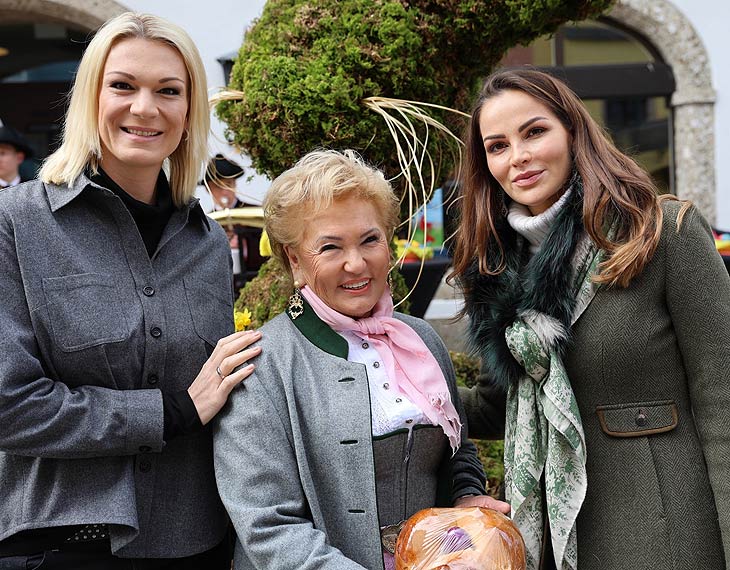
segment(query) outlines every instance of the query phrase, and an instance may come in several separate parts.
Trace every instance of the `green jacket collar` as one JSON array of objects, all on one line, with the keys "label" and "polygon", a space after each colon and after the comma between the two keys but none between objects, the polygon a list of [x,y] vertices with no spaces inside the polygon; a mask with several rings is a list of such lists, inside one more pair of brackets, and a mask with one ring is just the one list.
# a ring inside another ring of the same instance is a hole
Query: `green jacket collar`
[{"label": "green jacket collar", "polygon": [[317,316],[315,312],[303,297],[300,298],[303,304],[303,311],[298,315],[294,317],[289,307],[286,312],[292,322],[303,335],[313,344],[325,352],[344,359],[348,359],[349,349],[348,342]]}]

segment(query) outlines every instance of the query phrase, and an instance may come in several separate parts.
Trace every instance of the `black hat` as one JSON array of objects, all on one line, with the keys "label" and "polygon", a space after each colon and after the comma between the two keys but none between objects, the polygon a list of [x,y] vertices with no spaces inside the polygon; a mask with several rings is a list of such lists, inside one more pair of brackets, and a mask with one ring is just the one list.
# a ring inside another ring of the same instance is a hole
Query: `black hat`
[{"label": "black hat", "polygon": [[14,146],[16,150],[24,153],[26,159],[32,157],[33,153],[32,149],[22,135],[14,129],[7,126],[0,126],[0,144],[8,144]]},{"label": "black hat", "polygon": [[236,179],[240,177],[244,174],[244,169],[237,163],[224,157],[222,154],[216,154],[216,156],[210,160],[207,166],[205,176],[205,181],[214,181],[222,179]]}]

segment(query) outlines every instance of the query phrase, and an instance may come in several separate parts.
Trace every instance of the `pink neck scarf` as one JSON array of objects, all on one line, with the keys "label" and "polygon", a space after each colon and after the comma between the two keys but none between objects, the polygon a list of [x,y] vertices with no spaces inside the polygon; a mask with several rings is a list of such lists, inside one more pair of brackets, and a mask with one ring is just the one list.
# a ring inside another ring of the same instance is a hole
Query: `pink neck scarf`
[{"label": "pink neck scarf", "polygon": [[393,317],[393,302],[388,288],[373,309],[370,317],[355,319],[345,316],[326,305],[308,286],[301,288],[301,293],[320,319],[337,331],[351,331],[368,340],[379,354],[389,377],[426,416],[430,421],[439,425],[449,440],[453,454],[460,447],[461,424],[460,419],[452,401],[445,377],[437,361],[419,335],[405,323]]}]

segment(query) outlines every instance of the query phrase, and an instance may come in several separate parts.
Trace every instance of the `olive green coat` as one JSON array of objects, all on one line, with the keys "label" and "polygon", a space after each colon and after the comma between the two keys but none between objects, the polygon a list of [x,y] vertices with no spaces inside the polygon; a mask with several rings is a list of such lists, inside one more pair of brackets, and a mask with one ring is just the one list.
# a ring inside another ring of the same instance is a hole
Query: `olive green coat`
[{"label": "olive green coat", "polygon": [[[643,273],[626,288],[602,287],[572,328],[573,340],[564,360],[579,407],[586,436],[588,491],[578,519],[579,570],[671,569],[676,570],[724,570],[724,558],[730,559],[730,295],[730,278],[714,246],[707,222],[691,208],[677,233],[678,202],[665,204],[664,224],[658,249]],[[503,403],[486,381],[471,390],[462,392],[472,437],[495,437],[503,420]]]}]

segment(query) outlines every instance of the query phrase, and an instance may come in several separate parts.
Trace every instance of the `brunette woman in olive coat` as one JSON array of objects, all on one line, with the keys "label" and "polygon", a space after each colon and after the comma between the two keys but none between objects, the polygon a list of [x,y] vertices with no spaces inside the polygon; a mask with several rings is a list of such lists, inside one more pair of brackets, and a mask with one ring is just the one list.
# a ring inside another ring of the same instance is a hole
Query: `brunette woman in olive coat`
[{"label": "brunette woman in olive coat", "polygon": [[529,552],[529,568],[722,570],[730,551],[730,436],[726,418],[730,405],[730,279],[714,246],[709,226],[692,204],[658,196],[648,174],[613,146],[572,91],[549,75],[530,69],[498,71],[487,80],[473,112],[469,133],[462,214],[454,273],[464,290],[471,342],[482,359],[484,374],[478,387],[462,394],[472,437],[495,435],[494,412],[502,408],[506,389],[505,440],[506,489],[513,516],[523,532]]}]

